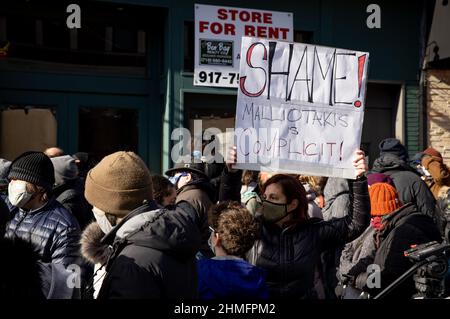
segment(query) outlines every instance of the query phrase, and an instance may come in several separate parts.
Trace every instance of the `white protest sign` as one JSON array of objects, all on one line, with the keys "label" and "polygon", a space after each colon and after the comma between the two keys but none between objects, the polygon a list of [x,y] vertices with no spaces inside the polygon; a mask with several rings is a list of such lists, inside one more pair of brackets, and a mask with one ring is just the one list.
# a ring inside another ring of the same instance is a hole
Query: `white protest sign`
[{"label": "white protest sign", "polygon": [[293,41],[293,17],[292,13],[230,7],[195,4],[195,56],[194,85],[200,86],[223,87],[238,87],[241,40],[242,36],[247,36]]},{"label": "white protest sign", "polygon": [[355,178],[355,171],[352,162],[356,150],[360,148],[369,58],[369,53],[328,47],[244,37],[242,41],[240,72],[240,82],[237,101],[235,139],[238,155],[236,168],[313,175]]}]

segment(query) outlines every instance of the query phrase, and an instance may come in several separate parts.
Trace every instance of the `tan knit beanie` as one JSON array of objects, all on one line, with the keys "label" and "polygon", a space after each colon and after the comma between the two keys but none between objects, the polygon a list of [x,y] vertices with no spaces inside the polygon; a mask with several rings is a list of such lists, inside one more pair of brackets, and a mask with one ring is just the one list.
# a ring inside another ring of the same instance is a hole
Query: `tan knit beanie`
[{"label": "tan knit beanie", "polygon": [[105,157],[92,169],[88,173],[86,178],[85,197],[90,204],[112,215],[119,217],[124,217],[131,211],[143,204],[144,200],[153,200],[151,176],[148,168],[139,156],[132,152],[125,152],[121,151],[109,155]]}]

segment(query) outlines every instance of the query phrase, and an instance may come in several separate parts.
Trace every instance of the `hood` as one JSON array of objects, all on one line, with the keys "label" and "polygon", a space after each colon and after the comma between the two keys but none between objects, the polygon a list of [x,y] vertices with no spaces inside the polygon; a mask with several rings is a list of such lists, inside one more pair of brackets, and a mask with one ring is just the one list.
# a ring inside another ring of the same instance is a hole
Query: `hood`
[{"label": "hood", "polygon": [[81,246],[81,253],[84,258],[89,262],[93,264],[102,264],[106,263],[109,255],[108,244],[101,243],[101,240],[105,235],[100,228],[96,222],[92,222],[92,223],[88,225],[82,233],[80,242]]},{"label": "hood", "polygon": [[195,189],[201,190],[205,192],[208,196],[212,202],[214,202],[215,194],[215,190],[214,188],[208,180],[203,178],[200,178],[189,183],[177,190],[177,195],[185,191]]},{"label": "hood", "polygon": [[237,298],[241,297],[248,298],[267,298],[268,294],[265,279],[266,274],[264,270],[258,267],[252,265],[241,259],[230,257],[217,257],[210,259],[203,259],[199,260],[197,266],[199,277],[199,283],[200,293],[202,297],[207,299],[214,298],[225,298],[230,297]]},{"label": "hood", "polygon": [[419,244],[432,241],[442,241],[442,236],[437,224],[436,224],[431,217],[421,213],[413,203],[408,203],[385,217],[377,239],[377,243],[380,244],[380,240],[387,238],[392,231],[404,224],[409,224],[411,228],[410,234],[412,242],[409,244]]},{"label": "hood", "polygon": [[403,170],[414,171],[406,162],[397,156],[393,154],[389,153],[386,153],[379,156],[374,162],[372,171],[381,173],[392,170]]},{"label": "hood", "polygon": [[[175,256],[181,259],[192,258],[198,250],[200,245],[200,232],[194,223],[189,223],[186,210],[190,207],[186,208],[180,203],[172,210],[160,208],[153,202],[152,202],[141,207],[130,213],[106,235],[101,230],[96,221],[89,225],[82,234],[81,245],[81,250],[84,257],[92,263],[99,263],[103,264],[107,259],[110,253],[109,245],[113,245],[114,241],[118,241],[125,239],[133,244],[138,246],[152,248]],[[194,215],[194,212],[188,216]]]},{"label": "hood", "polygon": [[10,182],[9,181],[7,178],[9,171],[12,162],[5,159],[0,158],[0,185],[6,185]]},{"label": "hood", "polygon": [[348,182],[345,178],[330,177],[327,181],[327,182],[324,188],[325,206],[326,207],[327,207],[331,206],[335,199],[343,194],[348,194],[349,192],[349,187]]},{"label": "hood", "polygon": [[387,226],[383,229],[388,230],[391,228],[395,228],[403,218],[410,215],[414,213],[418,213],[418,211],[416,207],[413,203],[406,203],[408,204],[404,205],[393,212],[387,215],[383,218],[383,223]]},{"label": "hood", "polygon": [[152,248],[174,256],[180,259],[188,259],[193,257],[197,252],[200,246],[200,231],[195,222],[191,220],[191,216],[195,216],[195,210],[188,204],[184,203],[180,203],[172,209],[166,208],[159,208],[139,214],[128,220],[118,228],[116,235],[119,238],[125,238],[138,246]]},{"label": "hood", "polygon": [[54,167],[55,181],[55,186],[59,186],[62,185],[68,181],[75,180],[78,176],[78,168],[75,162],[75,159],[69,155],[60,156],[51,158],[52,163]]}]

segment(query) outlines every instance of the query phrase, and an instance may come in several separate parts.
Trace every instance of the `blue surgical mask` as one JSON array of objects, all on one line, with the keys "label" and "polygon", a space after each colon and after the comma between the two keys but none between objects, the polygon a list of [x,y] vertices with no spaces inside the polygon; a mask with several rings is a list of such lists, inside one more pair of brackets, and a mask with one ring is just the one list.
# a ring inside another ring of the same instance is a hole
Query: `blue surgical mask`
[{"label": "blue surgical mask", "polygon": [[178,173],[171,177],[169,177],[169,180],[176,188],[178,184],[178,180],[179,181],[181,177],[186,176],[189,174],[185,172],[180,172],[182,173]]},{"label": "blue surgical mask", "polygon": [[192,154],[194,159],[201,160],[202,156],[202,152],[198,150],[194,150]]}]

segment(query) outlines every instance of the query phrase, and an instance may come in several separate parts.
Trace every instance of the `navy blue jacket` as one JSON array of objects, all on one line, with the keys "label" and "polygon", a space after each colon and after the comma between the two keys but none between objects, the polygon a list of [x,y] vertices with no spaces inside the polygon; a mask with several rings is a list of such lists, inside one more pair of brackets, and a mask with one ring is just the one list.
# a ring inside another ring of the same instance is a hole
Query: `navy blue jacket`
[{"label": "navy blue jacket", "polygon": [[217,259],[217,257],[212,259],[205,258],[197,261],[197,266],[199,281],[198,290],[201,299],[228,299],[232,298],[241,299],[268,299],[268,290],[265,283],[265,271],[258,267],[250,264],[242,259]]},{"label": "navy blue jacket", "polygon": [[26,242],[31,243],[35,250],[39,255],[43,263],[60,263],[66,266],[73,264],[80,265],[81,257],[79,250],[80,230],[79,225],[74,216],[67,211],[62,205],[52,198],[46,205],[36,211],[28,212],[11,205],[7,199],[6,202],[9,206],[11,219],[6,229],[5,238],[12,239],[19,238]]}]

